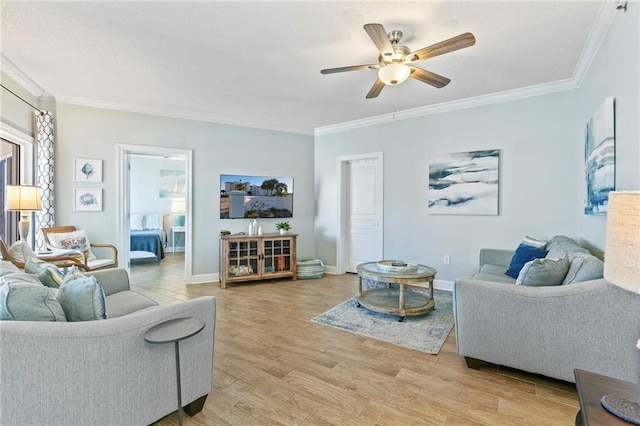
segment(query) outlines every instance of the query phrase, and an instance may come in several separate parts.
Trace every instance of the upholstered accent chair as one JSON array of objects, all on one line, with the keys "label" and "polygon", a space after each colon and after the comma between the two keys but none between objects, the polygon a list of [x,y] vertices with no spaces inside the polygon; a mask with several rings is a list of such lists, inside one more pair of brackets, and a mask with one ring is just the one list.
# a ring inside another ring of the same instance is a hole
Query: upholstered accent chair
[{"label": "upholstered accent chair", "polygon": [[[83,254],[84,258],[84,263],[89,270],[105,269],[118,267],[118,250],[113,244],[90,242],[87,233],[84,229],[78,229],[74,226],[60,226],[58,227],[42,228],[44,239],[48,247],[54,249],[73,250],[77,250]],[[97,257],[93,252],[94,247],[98,249],[100,254],[108,253],[109,255],[102,257]]]}]

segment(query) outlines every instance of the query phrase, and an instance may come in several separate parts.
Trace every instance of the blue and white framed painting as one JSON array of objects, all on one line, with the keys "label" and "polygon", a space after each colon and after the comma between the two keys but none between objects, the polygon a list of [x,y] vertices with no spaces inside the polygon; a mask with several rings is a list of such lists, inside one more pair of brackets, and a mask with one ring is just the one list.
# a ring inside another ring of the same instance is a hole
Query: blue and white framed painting
[{"label": "blue and white framed painting", "polygon": [[586,192],[584,212],[587,215],[607,215],[608,193],[615,190],[615,130],[614,97],[605,98],[603,103],[594,114],[587,124],[585,138],[585,164]]},{"label": "blue and white framed painting", "polygon": [[102,160],[95,159],[75,158],[73,159],[74,169],[73,180],[77,182],[95,182],[102,183]]},{"label": "blue and white framed painting", "polygon": [[74,198],[73,211],[103,211],[102,198],[102,188],[74,188]]},{"label": "blue and white framed painting", "polygon": [[499,163],[500,153],[498,149],[438,155],[432,158],[429,164],[429,179],[428,212],[434,214],[483,215],[499,215]]}]

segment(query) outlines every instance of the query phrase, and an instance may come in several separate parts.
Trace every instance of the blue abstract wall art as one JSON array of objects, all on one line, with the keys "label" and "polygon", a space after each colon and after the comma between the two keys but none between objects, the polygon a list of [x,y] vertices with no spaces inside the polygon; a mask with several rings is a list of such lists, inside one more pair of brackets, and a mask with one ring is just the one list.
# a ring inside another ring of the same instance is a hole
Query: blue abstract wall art
[{"label": "blue abstract wall art", "polygon": [[484,215],[499,215],[499,164],[500,152],[497,148],[492,150],[486,150],[445,154],[434,156],[429,163],[428,213],[433,214]]},{"label": "blue abstract wall art", "polygon": [[586,191],[584,214],[589,215],[607,215],[608,193],[615,190],[615,131],[614,98],[610,97],[605,99],[603,103],[594,114],[586,126],[585,141],[585,169]]},{"label": "blue abstract wall art", "polygon": [[185,171],[175,170],[160,170],[159,198],[184,199],[186,195],[185,185],[186,185]]}]

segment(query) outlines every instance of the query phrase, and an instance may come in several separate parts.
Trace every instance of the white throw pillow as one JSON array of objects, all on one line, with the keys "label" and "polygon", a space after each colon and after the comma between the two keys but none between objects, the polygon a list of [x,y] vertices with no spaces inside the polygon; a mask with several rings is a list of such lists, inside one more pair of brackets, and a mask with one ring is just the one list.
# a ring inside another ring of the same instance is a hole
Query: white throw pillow
[{"label": "white throw pillow", "polygon": [[540,240],[527,236],[523,238],[522,242],[525,244],[538,248],[544,249],[546,246],[547,242],[543,240]]},{"label": "white throw pillow", "polygon": [[144,229],[143,224],[144,215],[142,214],[132,214],[130,218],[130,230],[134,230],[138,231]]},{"label": "white throw pillow", "polygon": [[145,214],[144,225],[144,229],[147,230],[158,230],[162,229],[162,216],[159,214],[147,214],[146,216]]},{"label": "white throw pillow", "polygon": [[16,242],[10,247],[8,251],[11,258],[17,262],[22,263],[26,263],[30,259],[35,259],[37,256],[26,241],[21,240]]},{"label": "white throw pillow", "polygon": [[86,231],[83,228],[75,231],[67,233],[49,233],[48,238],[52,246],[59,249],[73,250],[77,250],[83,253],[87,260],[93,260],[97,257],[91,252],[91,248]]}]

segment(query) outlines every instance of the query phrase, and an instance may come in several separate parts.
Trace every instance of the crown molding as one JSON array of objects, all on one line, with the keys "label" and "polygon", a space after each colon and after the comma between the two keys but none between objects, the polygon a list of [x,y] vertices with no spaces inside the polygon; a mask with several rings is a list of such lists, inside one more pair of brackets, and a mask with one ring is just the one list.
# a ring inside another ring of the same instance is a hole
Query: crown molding
[{"label": "crown molding", "polygon": [[32,95],[37,98],[47,94],[46,90],[39,85],[8,59],[4,54],[0,53],[0,71],[4,72],[8,76],[25,89]]},{"label": "crown molding", "polygon": [[574,89],[580,86],[604,39],[617,12],[615,1],[607,0],[602,3],[572,76],[568,79],[506,91],[416,108],[372,117],[315,128],[314,136],[332,133],[405,119],[452,111],[520,99]]},{"label": "crown molding", "polygon": [[293,127],[283,123],[247,119],[238,117],[216,115],[168,108],[153,108],[74,97],[62,96],[54,98],[43,88],[11,62],[4,54],[0,53],[0,70],[12,79],[35,97],[44,100],[83,106],[114,110],[184,119],[230,125],[286,132],[307,135],[313,135],[313,130],[309,128]]},{"label": "crown molding", "polygon": [[568,90],[576,89],[578,86],[573,79],[568,79],[559,81],[500,92],[447,102],[390,113],[343,123],[316,128],[314,132],[315,136],[331,133],[401,120],[435,114],[477,107],[479,106],[510,101]]},{"label": "crown molding", "polygon": [[216,115],[197,112],[166,108],[153,108],[110,102],[74,97],[60,96],[56,98],[57,102],[61,103],[105,109],[167,117],[214,123],[221,124],[287,132],[299,134],[312,135],[313,131],[307,128],[296,128],[282,123],[254,120],[237,117]]},{"label": "crown molding", "polygon": [[616,8],[618,2],[612,1],[604,1],[601,5],[600,9],[581,54],[573,74],[573,79],[580,86],[595,57],[618,11]]}]

